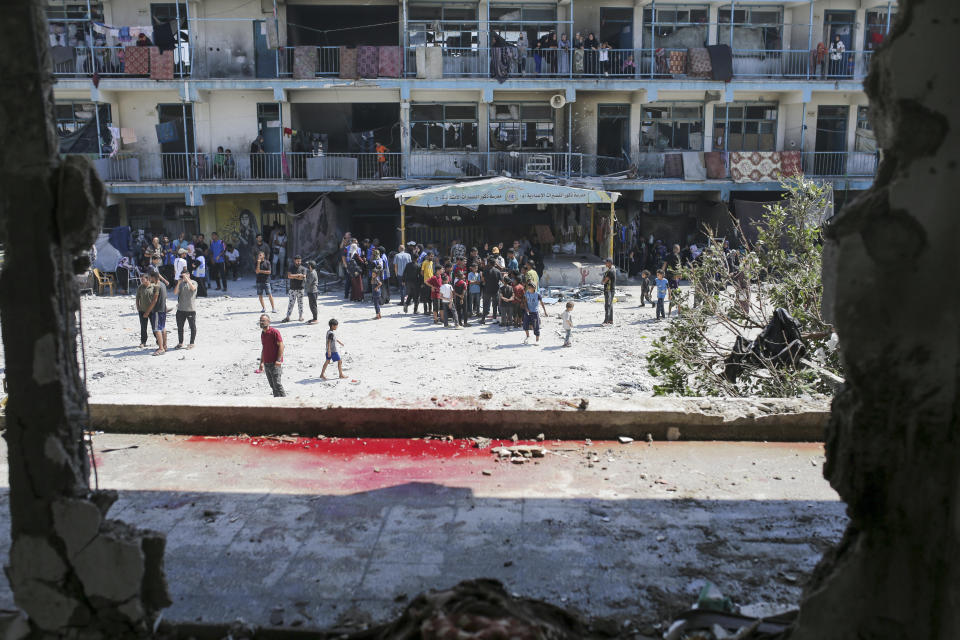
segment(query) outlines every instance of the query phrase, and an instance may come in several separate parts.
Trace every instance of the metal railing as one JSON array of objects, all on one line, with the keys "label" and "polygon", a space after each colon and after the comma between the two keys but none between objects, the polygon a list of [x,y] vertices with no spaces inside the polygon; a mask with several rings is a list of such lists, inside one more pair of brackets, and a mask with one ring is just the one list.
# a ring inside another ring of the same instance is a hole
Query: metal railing
[{"label": "metal railing", "polygon": [[[317,46],[318,61],[315,71],[315,76],[320,77],[339,76],[340,69],[339,58],[340,48],[336,46]],[[278,72],[280,77],[291,77],[293,73],[294,50],[291,46],[277,51],[278,61]]]},{"label": "metal railing", "polygon": [[[71,53],[69,59],[64,59],[54,56],[53,73],[57,76],[90,76],[95,73],[101,76],[120,76],[141,77],[148,74],[132,74],[127,71],[124,60],[125,56],[125,46],[76,46],[74,47],[59,47],[60,50],[68,49]],[[174,76],[190,75],[189,59],[190,55],[188,45],[183,43],[180,50],[174,50]],[[182,73],[179,56],[182,52],[184,59]]]},{"label": "metal railing", "polygon": [[873,51],[853,51],[840,54],[840,60],[832,60],[828,54],[823,60],[818,59],[814,52],[803,50],[733,50],[733,73],[735,77],[783,77],[813,79],[862,79],[867,75]]},{"label": "metal railing", "polygon": [[[265,182],[333,180],[353,182],[387,179],[409,179],[430,180],[505,175],[526,179],[600,177],[618,174],[640,180],[663,178],[663,155],[679,151],[644,152],[632,159],[544,150],[540,151],[413,151],[405,162],[402,153],[329,153],[318,156],[308,153],[162,153],[122,154],[93,160],[102,179],[108,182],[206,182],[261,181]],[[876,174],[879,158],[876,152],[802,152],[802,167],[804,174],[811,177],[871,177]],[[729,153],[725,153],[725,165],[729,168]]]}]

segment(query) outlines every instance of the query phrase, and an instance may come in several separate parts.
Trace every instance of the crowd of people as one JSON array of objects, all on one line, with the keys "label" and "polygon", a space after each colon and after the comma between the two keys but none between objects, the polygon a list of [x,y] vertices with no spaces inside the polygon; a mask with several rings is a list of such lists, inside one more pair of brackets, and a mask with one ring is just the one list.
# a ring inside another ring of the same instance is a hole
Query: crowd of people
[{"label": "crowd of people", "polygon": [[[517,73],[525,75],[529,72],[539,75],[636,75],[637,66],[632,49],[623,50],[617,49],[609,42],[598,39],[592,31],[584,35],[578,31],[571,40],[565,32],[559,36],[554,29],[534,40],[529,39],[526,32],[521,31],[515,43],[511,43],[516,49]],[[507,42],[499,36],[495,36],[494,46],[507,46]],[[531,59],[533,69],[529,68]]]},{"label": "crowd of people", "polygon": [[[446,249],[432,243],[410,242],[389,253],[377,238],[359,240],[347,232],[340,243],[339,258],[344,276],[343,300],[370,303],[375,321],[383,318],[383,307],[394,297],[405,313],[421,314],[437,325],[453,329],[495,323],[502,331],[523,330],[523,343],[541,344],[541,318],[549,316],[540,284],[547,265],[536,247],[524,237],[506,248],[502,242],[469,248],[457,239]],[[173,242],[155,237],[141,252],[144,271],[134,302],[140,319],[140,347],[147,347],[148,324],[157,344],[154,356],[167,352],[167,295],[176,300],[177,343],[172,349],[194,348],[197,332],[195,298],[207,295],[208,278],[225,293],[228,279],[240,278],[238,250],[212,234],[209,246],[202,233],[187,239],[183,233]],[[270,318],[279,311],[273,292],[278,278],[286,280],[287,311],[279,322],[304,321],[304,297],[311,315],[305,324],[318,324],[319,271],[317,264],[298,255],[286,264],[286,237],[282,229],[268,246],[258,234],[252,248],[256,295],[259,302],[262,350],[257,372],[264,372],[275,396],[285,396],[281,381],[283,353],[282,337]],[[671,248],[652,237],[639,243],[629,257],[628,276],[641,279],[641,307],[649,302],[660,319],[681,308],[677,292],[684,263],[698,259],[700,251],[695,244],[683,250],[676,244]],[[606,259],[601,275],[604,303],[603,327],[612,325],[618,272],[611,257]],[[327,367],[336,362],[339,375],[344,377],[336,333],[338,322],[331,318],[325,342],[326,360],[321,376],[325,379]],[[572,346],[575,302],[565,302],[560,315],[564,348]]]}]

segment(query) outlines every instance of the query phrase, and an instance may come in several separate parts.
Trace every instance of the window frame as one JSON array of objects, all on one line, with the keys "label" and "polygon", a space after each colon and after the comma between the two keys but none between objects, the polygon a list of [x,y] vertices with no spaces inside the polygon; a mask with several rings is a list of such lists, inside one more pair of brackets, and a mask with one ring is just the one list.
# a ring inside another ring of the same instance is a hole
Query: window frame
[{"label": "window frame", "polygon": [[[741,152],[762,151],[775,151],[779,117],[779,104],[765,101],[761,102],[746,102],[741,101],[714,105],[714,118],[713,122],[714,136],[714,150]],[[771,124],[771,133],[773,137],[770,148],[760,148],[766,145],[760,145],[761,136],[766,134],[760,132],[762,122]],[[774,111],[774,116],[772,120],[766,117],[759,118],[747,117],[747,108],[760,108]],[[751,123],[756,123],[757,148],[747,148],[744,143],[747,135],[755,135],[747,132],[747,126]],[[740,133],[732,135],[741,135],[741,143],[737,149],[729,146],[729,137],[732,132],[731,123],[740,123]],[[742,116],[728,118],[728,108],[733,109],[737,108],[742,109]],[[724,132],[721,138],[716,135],[718,127],[722,127]],[[722,140],[721,147],[717,145],[717,139]]]},{"label": "window frame", "polygon": [[[704,144],[705,116],[704,103],[695,101],[666,101],[644,104],[642,108],[642,114],[640,126],[640,150],[665,151],[702,151]],[[657,147],[656,143],[652,146],[644,143],[644,137],[648,127],[653,127],[656,123],[671,122],[671,139],[669,144],[662,148]],[[681,147],[675,145],[677,131],[676,126],[685,124],[690,125],[699,123],[699,131],[695,131],[691,126],[687,132],[688,143],[691,133],[700,133],[700,144],[698,148]],[[673,115],[674,108],[685,108],[695,107],[699,109],[699,120],[688,117],[677,117]],[[658,109],[669,107],[669,117],[663,118],[649,118],[646,110],[654,108]]]},{"label": "window frame", "polygon": [[[515,106],[518,114],[516,118],[489,118],[488,130],[490,149],[500,151],[556,151],[557,137],[556,111],[546,102],[526,101],[528,102],[495,102],[490,104],[488,108],[495,113],[496,107],[508,107]],[[516,146],[509,144],[502,148],[497,140],[501,129],[515,130],[518,142]],[[547,107],[550,111],[551,118],[524,116],[524,106]],[[535,145],[543,128],[544,134],[550,138],[550,147],[542,147]],[[532,133],[533,145],[524,145],[525,139],[530,139]]]},{"label": "window frame", "polygon": [[[411,150],[418,152],[475,151],[479,149],[480,130],[479,125],[479,111],[475,103],[437,102],[416,102],[411,104],[410,115],[410,130]],[[439,107],[441,111],[441,119],[415,119],[415,111],[416,107]],[[473,107],[475,116],[471,119],[467,118],[449,117],[446,110],[451,107]],[[442,130],[439,143],[435,148],[431,148],[430,125],[439,125]],[[459,127],[458,135],[461,141],[460,146],[451,146],[448,142],[448,134],[452,127]],[[419,146],[415,132],[415,128],[419,125],[425,125],[424,130],[426,146]],[[473,124],[473,135],[468,135],[465,130],[469,124]],[[472,138],[475,143],[471,146],[467,145],[467,141]]]}]

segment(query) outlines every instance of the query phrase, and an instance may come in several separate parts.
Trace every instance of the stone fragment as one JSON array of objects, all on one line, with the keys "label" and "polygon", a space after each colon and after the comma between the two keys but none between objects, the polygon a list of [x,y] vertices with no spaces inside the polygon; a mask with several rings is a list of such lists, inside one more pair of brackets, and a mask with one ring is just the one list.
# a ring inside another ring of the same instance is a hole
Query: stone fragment
[{"label": "stone fragment", "polygon": [[33,624],[40,629],[53,632],[61,631],[74,619],[76,614],[83,606],[78,600],[69,597],[49,585],[33,580],[14,588],[14,597],[16,605],[26,613]]},{"label": "stone fragment", "polygon": [[479,395],[480,398],[486,400],[492,399],[493,395],[492,392],[488,391],[481,391]]},{"label": "stone fragment", "polygon": [[284,608],[274,608],[270,614],[269,621],[272,626],[282,626],[284,623]]},{"label": "stone fragment", "polygon": [[492,471],[488,470],[482,470],[481,473],[485,476],[492,476]]},{"label": "stone fragment", "polygon": [[621,436],[617,438],[621,444],[628,444],[634,442],[633,438],[625,436]]},{"label": "stone fragment", "polygon": [[86,593],[90,596],[97,596],[116,602],[124,602],[139,594],[144,573],[144,557],[140,541],[135,534],[120,527],[114,527],[113,531],[103,531],[81,551],[74,558],[73,565]]},{"label": "stone fragment", "polygon": [[545,435],[544,433],[540,433],[536,436],[536,440],[541,442],[545,440]]}]

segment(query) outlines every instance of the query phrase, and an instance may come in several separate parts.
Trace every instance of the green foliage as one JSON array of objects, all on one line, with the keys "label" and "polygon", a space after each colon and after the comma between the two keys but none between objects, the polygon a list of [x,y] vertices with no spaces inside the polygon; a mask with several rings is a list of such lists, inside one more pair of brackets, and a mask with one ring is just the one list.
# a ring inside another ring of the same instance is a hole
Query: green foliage
[{"label": "green foliage", "polygon": [[[756,241],[752,243],[734,219],[735,239],[730,245],[740,244],[741,252],[728,256],[716,229],[704,228],[710,239],[699,259],[683,268],[683,276],[692,286],[675,297],[683,311],[670,321],[666,336],[656,341],[648,359],[648,371],[661,382],[653,388],[656,395],[788,397],[832,393],[835,378],[842,375],[835,339],[831,341],[832,327],[822,319],[822,251],[821,224],[831,196],[830,185],[821,185],[801,177],[782,183],[787,193],[782,201],[767,207],[764,215],[754,226]],[[759,364],[746,367],[735,383],[724,378],[724,362],[739,335],[749,341],[763,329],[779,306],[785,308],[800,324],[810,366],[784,368]]]}]

